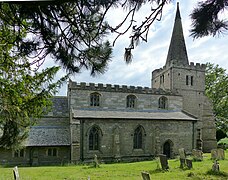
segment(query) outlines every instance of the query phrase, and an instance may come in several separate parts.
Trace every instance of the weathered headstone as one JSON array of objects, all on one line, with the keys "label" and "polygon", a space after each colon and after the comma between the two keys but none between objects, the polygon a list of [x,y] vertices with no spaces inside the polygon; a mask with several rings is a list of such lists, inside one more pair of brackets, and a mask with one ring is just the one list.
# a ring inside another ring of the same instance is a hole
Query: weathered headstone
[{"label": "weathered headstone", "polygon": [[18,167],[16,166],[13,168],[14,180],[19,180],[19,174]]},{"label": "weathered headstone", "polygon": [[180,148],[179,151],[180,159],[186,159],[186,155],[185,150],[184,148]]},{"label": "weathered headstone", "polygon": [[225,158],[225,156],[224,149],[219,148],[218,150],[217,148],[217,159],[222,160],[226,159]]},{"label": "weathered headstone", "polygon": [[160,154],[159,156],[161,165],[163,170],[165,170],[169,169],[167,157],[166,155]]},{"label": "weathered headstone", "polygon": [[180,168],[184,168],[185,166],[185,159],[180,158]]},{"label": "weathered headstone", "polygon": [[179,150],[180,160],[180,168],[184,168],[185,166],[185,162],[186,156],[185,149],[184,148],[180,148]]},{"label": "weathered headstone", "polygon": [[225,158],[225,154],[223,149],[219,148],[220,149],[215,149],[211,150],[211,159],[216,160],[224,160]]},{"label": "weathered headstone", "polygon": [[211,152],[211,159],[216,160],[217,158],[217,149],[212,149]]},{"label": "weathered headstone", "polygon": [[192,152],[193,159],[197,161],[202,161],[203,159],[203,152],[200,150],[193,149]]},{"label": "weathered headstone", "polygon": [[100,166],[97,158],[97,155],[95,153],[94,158],[94,167],[99,167]]},{"label": "weathered headstone", "polygon": [[212,171],[218,172],[219,170],[219,163],[217,161],[216,159],[212,166]]},{"label": "weathered headstone", "polygon": [[193,165],[192,167],[192,160],[186,159],[186,164],[188,168],[188,169],[192,169]]},{"label": "weathered headstone", "polygon": [[150,180],[150,176],[149,173],[145,172],[141,172],[141,173],[143,180]]}]

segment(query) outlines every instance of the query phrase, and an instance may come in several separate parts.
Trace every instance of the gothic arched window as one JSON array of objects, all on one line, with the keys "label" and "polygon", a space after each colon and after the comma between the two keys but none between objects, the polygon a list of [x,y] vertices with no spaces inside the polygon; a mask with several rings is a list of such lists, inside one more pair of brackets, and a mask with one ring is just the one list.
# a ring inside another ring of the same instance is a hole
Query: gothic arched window
[{"label": "gothic arched window", "polygon": [[90,96],[90,106],[100,106],[100,94],[98,93],[91,93]]},{"label": "gothic arched window", "polygon": [[160,110],[161,109],[168,109],[168,99],[165,97],[163,96],[159,98],[159,102],[158,102]]},{"label": "gothic arched window", "polygon": [[136,106],[136,96],[132,95],[128,95],[127,98],[127,105],[126,103],[127,108],[135,108]]},{"label": "gothic arched window", "polygon": [[89,132],[89,150],[98,150],[99,148],[100,139],[99,134],[99,129],[96,127],[92,127]]},{"label": "gothic arched window", "polygon": [[140,126],[139,126],[135,129],[134,133],[133,146],[134,149],[142,149],[143,143],[143,128]]}]

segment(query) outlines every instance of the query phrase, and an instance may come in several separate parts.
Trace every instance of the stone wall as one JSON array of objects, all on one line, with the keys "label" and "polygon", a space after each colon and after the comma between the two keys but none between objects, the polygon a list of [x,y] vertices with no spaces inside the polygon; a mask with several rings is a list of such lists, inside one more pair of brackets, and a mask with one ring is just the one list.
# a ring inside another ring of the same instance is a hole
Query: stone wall
[{"label": "stone wall", "polygon": [[116,87],[111,85],[109,89],[107,85],[95,85],[80,83],[81,84],[73,83],[69,86],[70,95],[68,92],[70,99],[70,105],[72,109],[89,108],[95,108],[90,106],[90,94],[97,91],[100,95],[101,100],[100,101],[100,106],[96,108],[105,109],[112,109],[123,110],[127,109],[126,106],[126,100],[128,95],[136,95],[136,105],[135,110],[158,110],[158,101],[161,96],[166,96],[168,99],[168,110],[181,110],[182,106],[182,97],[177,95],[170,91],[166,91],[159,89],[139,88],[132,87],[126,88],[122,86],[118,86],[118,88],[114,88]]},{"label": "stone wall", "polygon": [[[15,157],[14,152],[13,150],[0,149],[0,165],[5,166],[34,166],[49,165],[53,164],[57,165],[70,163],[70,147],[64,146],[60,147],[26,147],[24,150],[24,156],[20,157]],[[48,156],[47,151],[50,148],[56,148],[57,150],[57,156]]]},{"label": "stone wall", "polygon": [[[191,152],[193,143],[193,123],[190,121],[186,121],[146,120],[141,120],[107,119],[103,120],[99,119],[85,119],[83,125],[83,130],[84,128],[83,137],[84,137],[82,147],[83,145],[83,159],[87,160],[89,159],[93,159],[95,154],[102,160],[113,160],[117,157],[122,160],[127,159],[132,159],[132,160],[153,158],[156,154],[163,153],[163,146],[165,142],[169,140],[173,143],[173,155],[178,155],[178,148],[185,148],[186,152]],[[100,147],[99,151],[93,151],[89,150],[88,145],[88,135],[90,128],[95,125],[98,126],[102,132]],[[143,149],[133,149],[133,138],[134,130],[139,124],[144,128],[143,139]],[[116,131],[119,138],[119,155],[115,149],[115,139]],[[157,139],[159,139],[159,143],[158,145]],[[155,152],[157,148],[159,152]]]}]

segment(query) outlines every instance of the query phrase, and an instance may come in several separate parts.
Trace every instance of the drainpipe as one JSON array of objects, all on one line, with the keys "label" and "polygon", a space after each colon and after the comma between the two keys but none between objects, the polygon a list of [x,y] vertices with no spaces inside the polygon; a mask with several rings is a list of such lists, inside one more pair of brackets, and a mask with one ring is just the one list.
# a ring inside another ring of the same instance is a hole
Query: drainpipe
[{"label": "drainpipe", "polygon": [[84,161],[84,120],[80,120],[80,157],[81,161]]},{"label": "drainpipe", "polygon": [[194,149],[194,146],[195,142],[194,144],[195,134],[195,122],[193,120],[192,125],[192,149]]}]

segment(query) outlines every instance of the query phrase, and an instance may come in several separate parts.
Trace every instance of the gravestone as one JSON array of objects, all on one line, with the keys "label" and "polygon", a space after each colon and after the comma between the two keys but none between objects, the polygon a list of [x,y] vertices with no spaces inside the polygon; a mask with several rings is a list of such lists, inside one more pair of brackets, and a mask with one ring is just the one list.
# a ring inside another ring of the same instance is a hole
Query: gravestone
[{"label": "gravestone", "polygon": [[202,161],[203,159],[203,152],[200,150],[193,149],[192,152],[193,159],[197,161]]},{"label": "gravestone", "polygon": [[219,148],[220,149],[215,149],[211,150],[211,159],[216,160],[224,160],[225,158],[225,154],[223,149]]},{"label": "gravestone", "polygon": [[94,167],[99,167],[100,166],[97,158],[97,155],[95,153],[94,158]]},{"label": "gravestone", "polygon": [[168,163],[167,156],[163,154],[160,154],[159,156],[161,165],[163,170],[165,170],[169,169]]},{"label": "gravestone", "polygon": [[16,166],[13,168],[14,180],[19,180],[19,174],[18,167]]},{"label": "gravestone", "polygon": [[219,163],[217,161],[216,159],[212,166],[212,171],[217,172],[219,171]]},{"label": "gravestone", "polygon": [[179,151],[180,159],[186,159],[186,155],[185,150],[184,148],[180,148]]},{"label": "gravestone", "polygon": [[185,166],[185,159],[180,158],[180,168],[184,168]]},{"label": "gravestone", "polygon": [[193,165],[192,167],[192,160],[186,159],[186,164],[188,168],[188,169],[192,169]]},{"label": "gravestone", "polygon": [[217,149],[212,149],[211,152],[211,158],[212,160],[216,160],[217,158]]},{"label": "gravestone", "polygon": [[150,176],[149,173],[145,172],[141,172],[141,173],[143,180],[150,180]]},{"label": "gravestone", "polygon": [[217,159],[222,160],[226,159],[225,158],[225,156],[224,149],[219,148],[218,150],[217,148]]},{"label": "gravestone", "polygon": [[185,149],[184,148],[180,148],[179,150],[180,160],[180,168],[184,168],[185,166],[185,162],[186,156]]}]

